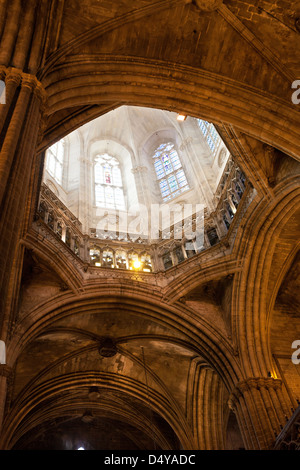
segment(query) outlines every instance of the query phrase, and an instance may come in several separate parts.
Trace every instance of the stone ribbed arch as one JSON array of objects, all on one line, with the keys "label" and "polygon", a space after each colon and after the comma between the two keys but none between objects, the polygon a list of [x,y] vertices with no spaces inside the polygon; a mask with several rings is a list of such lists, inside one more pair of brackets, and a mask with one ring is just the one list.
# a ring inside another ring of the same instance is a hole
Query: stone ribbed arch
[{"label": "stone ribbed arch", "polygon": [[44,65],[43,69],[39,71],[39,78],[41,79],[59,62],[72,52],[75,48],[80,48],[85,44],[96,39],[100,36],[110,32],[123,26],[124,25],[140,20],[155,13],[157,13],[173,8],[177,5],[183,5],[188,2],[184,0],[161,0],[158,2],[154,2],[145,6],[131,10],[121,15],[103,22],[99,25],[79,35],[59,48],[50,55]]},{"label": "stone ribbed arch", "polygon": [[275,199],[267,205],[263,203],[259,205],[245,224],[244,231],[247,230],[248,238],[236,241],[237,255],[242,260],[242,270],[234,276],[233,291],[233,301],[232,305],[233,329],[236,335],[241,359],[246,374],[256,376],[266,376],[269,371],[273,371],[271,353],[269,348],[267,321],[269,309],[266,304],[271,300],[267,296],[267,288],[275,247],[281,232],[291,218],[299,209],[300,192],[299,187],[299,177],[294,177],[289,182],[285,181],[284,189],[281,184],[275,191]]},{"label": "stone ribbed arch", "polygon": [[[46,403],[60,402],[59,395],[63,393],[70,392],[83,388],[94,386],[108,390],[122,392],[141,401],[163,417],[169,424],[177,435],[184,448],[189,449],[193,448],[193,439],[188,427],[183,425],[176,414],[170,406],[169,402],[162,395],[155,391],[148,388],[142,383],[129,377],[121,376],[117,374],[89,371],[81,373],[66,375],[53,379],[43,383],[32,390],[26,395],[19,397],[10,413],[7,415],[4,425],[1,447],[3,449],[11,448],[19,437],[25,432],[20,423],[25,422],[27,418],[35,423],[42,422],[45,418],[45,412],[48,416]],[[35,409],[38,416],[31,416]],[[16,429],[19,429],[20,434],[16,433]],[[39,414],[43,415],[39,419]]]},{"label": "stone ribbed arch", "polygon": [[[129,358],[134,365],[146,374],[147,373],[148,379],[151,379],[155,387],[152,386],[154,393],[158,392],[168,401],[169,405],[177,415],[178,420],[183,424],[186,420],[183,410],[178,404],[174,398],[171,392],[166,385],[152,369],[140,358],[132,354],[121,346],[122,342],[129,343],[138,340],[145,342],[153,340],[163,343],[176,344],[187,350],[193,350],[190,344],[176,338],[159,335],[131,335],[124,338],[118,338],[114,340],[117,348],[117,352],[122,356]],[[36,374],[26,385],[22,390],[16,399],[17,403],[24,396],[31,394],[40,384],[46,376],[67,361],[80,358],[80,356],[92,353],[98,350],[101,339],[101,337],[90,332],[74,328],[69,328],[53,327],[53,329],[48,329],[45,333],[49,335],[62,332],[71,334],[74,333],[78,335],[89,337],[94,341],[94,344],[89,345],[67,354],[54,361]],[[193,347],[196,354],[197,354],[197,348]]]},{"label": "stone ribbed arch", "polygon": [[276,280],[276,282],[269,301],[268,308],[267,318],[268,330],[269,330],[272,320],[272,314],[278,293],[282,283],[283,282],[285,277],[289,271],[300,249],[300,242],[295,245],[295,246],[288,256]]},{"label": "stone ribbed arch", "polygon": [[156,60],[131,57],[98,55],[88,57],[74,56],[67,59],[44,77],[43,83],[48,95],[48,105],[47,112],[49,116],[55,112],[70,107],[112,102],[117,100],[120,104],[130,104],[160,108],[185,113],[191,116],[204,118],[217,124],[231,124],[241,131],[278,148],[299,160],[299,145],[296,137],[300,119],[300,115],[292,104],[283,99],[248,85],[214,73],[187,66]]},{"label": "stone ribbed arch", "polygon": [[239,262],[230,254],[229,254],[220,260],[217,258],[211,262],[204,263],[191,268],[189,271],[177,276],[176,279],[168,284],[167,288],[164,289],[164,296],[174,303],[182,298],[183,298],[195,288],[214,280],[218,280],[228,276],[232,275],[236,272],[240,271],[241,267]]},{"label": "stone ribbed arch", "polygon": [[161,296],[156,296],[141,286],[130,286],[120,285],[118,281],[95,286],[78,296],[67,292],[63,295],[44,304],[30,313],[20,322],[16,326],[14,335],[7,345],[7,355],[12,367],[23,349],[31,342],[40,335],[53,327],[53,323],[61,319],[81,312],[97,314],[101,315],[101,311],[112,311],[121,305],[123,311],[134,314],[158,323],[170,329],[173,335],[177,333],[184,334],[187,347],[189,346],[200,355],[204,357],[219,374],[228,389],[242,377],[238,361],[228,340],[220,332],[204,319],[195,316],[192,310],[180,305],[171,305],[163,301]]},{"label": "stone ribbed arch", "polygon": [[[89,403],[89,411],[93,413],[94,418],[103,419],[115,419],[120,423],[128,424],[129,423],[139,431],[151,437],[160,448],[166,450],[170,448],[171,444],[162,433],[158,427],[145,414],[139,415],[133,407],[129,410],[122,406],[122,403],[110,402],[103,402],[100,410],[98,404],[93,402]],[[18,442],[18,450],[24,449],[24,441],[26,446],[27,439],[25,434],[33,432],[37,436],[42,432],[48,431],[58,418],[60,425],[72,420],[78,418],[78,411],[85,412],[86,408],[81,402],[74,397],[71,403],[58,405],[54,403],[52,407],[47,406],[47,412],[39,414],[37,418],[39,424],[32,423],[30,419],[24,421],[14,437],[13,443]],[[133,439],[139,450],[139,439]],[[68,415],[65,419],[61,419],[64,414]],[[22,443],[20,448],[19,444],[20,439]],[[13,445],[9,445],[10,449]]]},{"label": "stone ribbed arch", "polygon": [[[66,355],[50,364],[31,379],[29,383],[24,387],[20,393],[14,400],[13,406],[9,414],[13,417],[24,404],[31,401],[36,395],[41,396],[41,400],[48,399],[47,394],[45,395],[43,391],[43,384],[48,382],[44,379],[51,371],[58,367],[63,363],[73,358],[79,357],[80,355],[90,353],[98,349],[97,337],[88,332],[74,329],[57,328],[59,329],[47,330],[47,334],[61,331],[80,334],[90,336],[97,341],[95,345],[85,347]],[[188,436],[190,431],[183,411],[174,399],[172,395],[166,386],[152,370],[138,358],[118,346],[118,352],[123,356],[129,357],[142,371],[146,369],[148,376],[156,385],[152,390],[151,394],[156,397],[160,397],[161,403],[165,403],[168,409],[171,410],[177,421]],[[53,418],[52,412],[49,417],[49,404],[45,405],[44,409],[39,409],[37,416],[31,416],[31,409],[28,413],[31,417],[25,423],[26,428],[22,425],[18,428],[18,432],[22,436],[32,427],[36,426],[37,422]],[[147,382],[147,389],[145,393],[145,384],[142,382],[138,382],[128,376],[123,376],[121,382],[125,384],[124,387],[127,387],[127,381],[137,383],[137,395],[141,394],[140,399],[148,406],[148,399],[149,399]],[[105,389],[107,384],[114,380],[118,382],[118,374],[115,375],[97,371],[96,375],[99,374],[104,377],[103,382],[99,385]],[[56,412],[62,413],[68,409],[69,399],[66,404],[62,399],[59,410],[55,407]],[[78,402],[78,407],[84,408],[89,407],[89,403]],[[75,398],[72,397],[72,404],[76,398],[77,390],[75,386]],[[94,403],[95,411],[99,407],[99,403]],[[163,338],[164,341],[172,341],[172,338]],[[159,430],[155,429],[155,434],[159,434]],[[73,377],[77,376],[78,372],[77,370]],[[119,391],[117,387],[113,389]],[[141,340],[145,337],[139,337]],[[133,338],[127,338],[129,341]],[[51,381],[55,380],[52,377]],[[102,399],[100,405],[102,406]],[[148,422],[148,429],[150,424]],[[133,339],[137,339],[135,336]]]},{"label": "stone ribbed arch", "polygon": [[[45,239],[43,239],[41,244],[34,236],[32,237],[28,233],[25,238],[20,242],[26,249],[30,250],[56,274],[68,288],[74,292],[78,291],[82,285],[83,280],[79,268],[74,263],[73,256],[66,256],[67,252],[57,251],[54,246]],[[80,266],[85,265],[81,261]]]},{"label": "stone ribbed arch", "polygon": [[208,450],[223,450],[225,447],[224,437],[225,423],[228,412],[224,398],[228,397],[223,383],[217,373],[211,369],[209,365],[199,358],[195,358],[191,365],[192,371],[188,385],[188,415],[199,449]]},{"label": "stone ribbed arch", "polygon": [[[166,450],[171,449],[171,444],[166,438],[158,427],[145,414],[139,415],[133,407],[130,411],[121,405],[124,403],[108,402],[103,402],[103,407],[99,410],[97,403],[89,403],[89,411],[93,413],[94,418],[103,419],[114,419],[119,423],[130,424],[140,432],[149,436],[161,449]],[[32,423],[29,419],[25,421],[23,426],[18,430],[18,434],[22,442],[21,450],[24,449],[24,435],[25,437],[25,446],[27,441],[25,433],[33,433],[38,436],[40,431],[44,432],[49,430],[56,419],[60,419],[60,425],[72,420],[78,418],[78,409],[84,413],[85,407],[80,401],[73,398],[71,403],[60,405],[54,404],[51,409],[47,408],[47,412],[44,416],[41,412],[38,417],[38,422],[41,424]],[[134,442],[136,442],[137,449],[139,449],[140,441],[132,436]],[[18,442],[18,450],[20,449],[19,442],[14,435],[14,442]],[[67,413],[67,417],[65,420],[61,417]],[[125,404],[128,408],[128,403]]]},{"label": "stone ribbed arch", "polygon": [[[109,298],[102,284],[85,285],[74,271],[72,281],[75,289],[83,289],[79,295],[69,292],[29,313],[22,321],[15,323],[11,312],[12,298],[18,297],[23,253],[23,247],[18,244],[28,217],[29,207],[24,203],[28,199],[31,178],[34,179],[34,166],[38,166],[35,155],[39,137],[46,128],[41,118],[44,114],[51,118],[68,109],[81,106],[84,118],[72,121],[73,127],[94,115],[90,107],[104,105],[110,110],[116,103],[158,107],[203,118],[221,125],[232,125],[239,131],[274,146],[298,160],[300,147],[298,136],[300,112],[290,101],[289,91],[291,74],[283,71],[284,83],[283,99],[249,85],[194,67],[130,56],[89,56],[71,55],[82,42],[82,35],[52,54],[58,48],[63,10],[63,2],[32,1],[5,0],[0,3],[0,30],[3,34],[1,40],[0,77],[6,81],[8,106],[1,116],[0,125],[4,136],[1,156],[2,196],[1,280],[2,337],[14,336],[8,343],[11,366],[21,349],[23,339],[25,345],[49,327],[54,319],[79,312],[82,306],[92,311],[100,301],[96,290],[103,287],[103,303]],[[112,293],[128,307],[186,333],[188,341],[193,341],[230,388],[235,382],[240,381],[232,393],[232,406],[236,411],[243,426],[248,447],[265,448],[271,445],[273,434],[284,421],[284,413],[291,413],[281,392],[280,380],[264,380],[271,361],[266,339],[266,297],[262,289],[272,268],[272,252],[283,228],[299,206],[298,189],[290,187],[290,193],[282,188],[283,198],[275,191],[275,203],[261,204],[245,227],[245,241],[237,243],[237,258],[243,260],[242,272],[235,272],[233,300],[234,333],[236,333],[243,370],[239,366],[237,358],[233,358],[231,347],[214,328],[202,320],[193,318],[193,312],[186,307],[172,306],[159,294],[152,295],[147,289],[131,287],[139,292],[129,292],[126,284],[112,283]],[[150,5],[109,21],[87,33],[84,40],[90,41],[133,20],[138,20],[163,8],[169,8],[180,4],[179,0],[168,0]],[[3,413],[9,365],[2,368],[0,380],[1,395],[0,422]],[[245,27],[233,19],[236,30],[259,51],[261,45]],[[260,53],[270,64],[274,59],[264,47]],[[64,123],[51,134],[51,139],[56,139]],[[279,73],[282,65],[276,59],[272,65]],[[228,18],[233,17],[222,7],[222,16]],[[55,387],[48,389],[55,396]],[[48,98],[45,103],[44,87]],[[53,14],[58,5],[58,15]],[[149,300],[148,307],[142,304]]]}]

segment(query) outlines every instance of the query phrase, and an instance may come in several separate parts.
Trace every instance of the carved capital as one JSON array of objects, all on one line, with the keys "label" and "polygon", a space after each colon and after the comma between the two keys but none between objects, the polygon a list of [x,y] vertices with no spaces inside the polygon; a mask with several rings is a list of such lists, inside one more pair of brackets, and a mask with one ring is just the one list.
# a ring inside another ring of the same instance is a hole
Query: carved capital
[{"label": "carved capital", "polygon": [[7,377],[7,378],[11,375],[12,371],[12,368],[9,366],[5,364],[1,364],[0,367],[0,377]]},{"label": "carved capital", "polygon": [[46,102],[47,95],[45,90],[41,82],[37,79],[35,75],[30,75],[32,74],[25,73],[20,69],[12,67],[8,68],[2,67],[0,70],[1,78],[2,76],[7,86],[11,83],[15,83],[17,86],[21,84],[23,88],[24,87],[28,88],[35,94],[39,97],[43,104]]},{"label": "carved capital", "polygon": [[234,395],[230,395],[229,399],[228,400],[228,405],[230,410],[234,412],[236,411],[236,401],[233,396]]},{"label": "carved capital", "polygon": [[231,396],[236,398],[241,395],[254,389],[259,390],[262,388],[271,389],[276,389],[281,388],[283,382],[279,379],[276,379],[272,377],[252,377],[247,379],[236,384],[235,388],[232,392]]},{"label": "carved capital", "polygon": [[244,393],[249,391],[251,387],[253,388],[255,384],[250,378],[250,381],[248,380],[243,381],[238,383],[236,387],[236,388],[240,393],[244,394]]},{"label": "carved capital", "polygon": [[37,79],[34,75],[27,74],[23,73],[22,76],[22,87],[27,87],[40,99],[43,104],[46,102],[46,94],[45,90],[43,86]]},{"label": "carved capital", "polygon": [[18,69],[12,68],[11,68],[7,70],[5,76],[5,82],[8,87],[10,83],[16,84],[14,85],[19,86],[22,80],[22,71]]}]

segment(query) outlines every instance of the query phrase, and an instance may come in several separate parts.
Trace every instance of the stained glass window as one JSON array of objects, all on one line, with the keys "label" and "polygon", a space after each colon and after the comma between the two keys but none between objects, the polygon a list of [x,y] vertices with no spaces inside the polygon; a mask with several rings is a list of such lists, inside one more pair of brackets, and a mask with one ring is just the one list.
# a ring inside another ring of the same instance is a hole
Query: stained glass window
[{"label": "stained glass window", "polygon": [[60,140],[53,145],[47,150],[46,159],[46,169],[49,173],[57,182],[57,183],[62,184],[63,167],[64,155],[64,140]]},{"label": "stained glass window", "polygon": [[153,156],[156,175],[159,183],[162,197],[164,201],[170,200],[189,188],[189,186],[183,169],[177,152],[173,143],[169,142],[160,145],[155,151]]},{"label": "stained glass window", "polygon": [[95,201],[97,206],[122,210],[125,210],[125,202],[123,190],[121,170],[120,171],[119,161],[114,157],[107,154],[97,156],[94,169],[95,187]]},{"label": "stained glass window", "polygon": [[201,129],[203,136],[205,137],[210,149],[214,156],[217,153],[219,146],[221,142],[221,138],[215,128],[213,124],[203,120],[199,119],[197,119],[198,124],[200,129]]}]

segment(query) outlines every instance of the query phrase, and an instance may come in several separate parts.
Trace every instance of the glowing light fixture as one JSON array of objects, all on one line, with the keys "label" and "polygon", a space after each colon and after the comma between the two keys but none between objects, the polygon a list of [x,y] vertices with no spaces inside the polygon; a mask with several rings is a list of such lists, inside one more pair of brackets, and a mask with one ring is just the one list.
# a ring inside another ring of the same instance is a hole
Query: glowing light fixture
[{"label": "glowing light fixture", "polygon": [[135,269],[139,269],[141,266],[141,262],[139,260],[135,260],[133,264],[133,266]]},{"label": "glowing light fixture", "polygon": [[179,121],[185,121],[187,117],[186,115],[182,114],[178,114],[177,119]]},{"label": "glowing light fixture", "polygon": [[80,447],[76,450],[86,450],[82,447]]}]

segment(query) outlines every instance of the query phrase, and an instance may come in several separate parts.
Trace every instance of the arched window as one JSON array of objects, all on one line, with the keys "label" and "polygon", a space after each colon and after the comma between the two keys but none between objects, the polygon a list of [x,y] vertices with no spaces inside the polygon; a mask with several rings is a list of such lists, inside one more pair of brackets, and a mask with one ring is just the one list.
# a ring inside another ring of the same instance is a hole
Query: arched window
[{"label": "arched window", "polygon": [[94,173],[95,183],[95,201],[97,206],[108,208],[112,208],[121,210],[125,210],[125,204],[122,181],[121,171],[119,165],[119,161],[115,158],[107,154],[97,156],[96,160]]},{"label": "arched window", "polygon": [[90,248],[90,264],[96,266],[101,266],[100,257],[100,249],[96,248],[92,248],[91,250]]},{"label": "arched window", "polygon": [[173,143],[169,142],[160,145],[155,151],[153,156],[155,169],[163,200],[166,201],[175,197],[190,188],[189,186],[183,169],[177,152]]},{"label": "arched window", "polygon": [[62,181],[63,168],[64,152],[64,140],[62,139],[54,144],[47,150],[46,161],[46,169],[51,176],[61,185]]},{"label": "arched window", "polygon": [[221,138],[218,133],[213,124],[203,120],[199,119],[197,119],[198,124],[200,129],[201,129],[203,136],[205,137],[210,149],[214,156],[217,153],[219,146],[221,142]]}]

